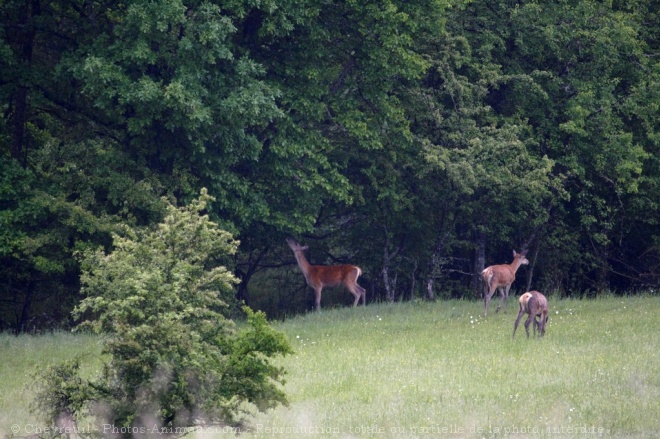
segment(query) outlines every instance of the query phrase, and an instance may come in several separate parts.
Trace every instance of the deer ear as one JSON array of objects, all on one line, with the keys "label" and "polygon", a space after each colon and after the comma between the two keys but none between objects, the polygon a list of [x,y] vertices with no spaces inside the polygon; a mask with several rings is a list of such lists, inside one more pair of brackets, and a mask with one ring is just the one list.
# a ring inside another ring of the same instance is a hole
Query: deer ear
[{"label": "deer ear", "polygon": [[515,252],[517,251],[513,250],[513,257],[515,258],[517,253]]},{"label": "deer ear", "polygon": [[304,251],[308,249],[310,247],[306,246],[302,246],[301,249],[302,250]]}]

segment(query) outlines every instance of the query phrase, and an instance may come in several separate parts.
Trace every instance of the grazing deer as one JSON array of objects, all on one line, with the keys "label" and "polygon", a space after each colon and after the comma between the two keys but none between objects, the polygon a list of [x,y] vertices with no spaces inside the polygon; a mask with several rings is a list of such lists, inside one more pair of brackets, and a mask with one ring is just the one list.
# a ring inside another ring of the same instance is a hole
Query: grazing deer
[{"label": "grazing deer", "polygon": [[484,293],[485,309],[484,316],[487,316],[489,303],[495,291],[499,290],[501,298],[498,306],[495,312],[499,312],[503,303],[506,305],[510,288],[515,279],[515,274],[520,265],[525,265],[529,263],[525,256],[527,252],[526,250],[518,254],[514,249],[513,254],[514,259],[511,264],[494,265],[488,267],[482,271],[482,278],[484,286]]},{"label": "grazing deer", "polygon": [[320,310],[321,292],[324,287],[331,287],[343,284],[355,297],[354,306],[356,306],[361,298],[364,306],[366,304],[366,290],[357,284],[357,280],[363,271],[357,266],[351,265],[336,265],[330,266],[314,265],[310,265],[303,252],[309,248],[306,246],[302,246],[292,239],[287,239],[287,243],[293,251],[299,266],[305,277],[307,284],[314,289],[315,295],[315,304],[316,310]]},{"label": "grazing deer", "polygon": [[[532,321],[535,336],[538,328],[539,338],[545,334],[545,327],[547,323],[549,311],[547,299],[543,294],[537,291],[529,291],[520,296],[519,301],[520,306],[518,315],[514,325],[513,337],[515,337],[515,333],[521,319],[524,314],[528,314],[528,318],[525,323],[525,327],[528,339],[529,337],[529,326]],[[539,320],[535,319],[539,316]]]}]

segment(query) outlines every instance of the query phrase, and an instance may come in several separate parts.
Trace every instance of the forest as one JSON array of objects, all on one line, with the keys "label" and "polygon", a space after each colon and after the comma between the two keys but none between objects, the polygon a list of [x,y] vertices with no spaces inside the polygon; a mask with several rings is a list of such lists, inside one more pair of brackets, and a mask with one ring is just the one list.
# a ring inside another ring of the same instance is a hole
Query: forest
[{"label": "forest", "polygon": [[[309,247],[307,257],[314,264],[352,263],[362,268],[361,284],[367,291],[367,302],[482,297],[479,275],[484,266],[511,262],[513,251],[528,251],[529,264],[519,271],[514,290],[534,289],[560,297],[592,297],[601,294],[655,293],[660,282],[660,2],[656,0],[550,0],[546,1],[468,0],[0,0],[0,330],[22,332],[71,326],[71,311],[81,300],[81,254],[100,248],[111,250],[114,236],[127,228],[146,231],[163,220],[167,200],[184,207],[205,190],[215,199],[207,208],[208,216],[241,243],[231,260],[218,261],[237,276],[236,299],[276,317],[311,310],[313,297],[285,240],[290,237]],[[323,307],[351,305],[348,292],[324,293]]]}]

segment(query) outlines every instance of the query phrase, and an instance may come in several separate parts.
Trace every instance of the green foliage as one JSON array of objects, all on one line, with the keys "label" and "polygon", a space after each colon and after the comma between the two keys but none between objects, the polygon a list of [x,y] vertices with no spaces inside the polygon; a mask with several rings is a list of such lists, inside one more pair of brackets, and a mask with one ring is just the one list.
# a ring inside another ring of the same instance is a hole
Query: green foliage
[{"label": "green foliage", "polygon": [[30,387],[36,396],[32,403],[30,408],[32,412],[39,413],[44,420],[54,427],[61,428],[71,427],[76,419],[83,419],[89,415],[88,407],[89,401],[97,396],[97,390],[81,377],[81,358],[71,359],[60,363],[47,366],[33,376],[33,381]]},{"label": "green foliage", "polygon": [[463,295],[482,260],[500,262],[523,243],[542,256],[530,271],[530,282],[574,291],[635,288],[658,283],[660,184],[658,14],[655,0],[623,2],[565,1],[486,2],[437,0],[335,1],[255,1],[131,0],[118,3],[8,0],[0,3],[0,213],[1,327],[21,331],[33,326],[66,326],[70,310],[80,298],[80,267],[74,253],[109,245],[120,224],[152,226],[161,221],[164,195],[187,203],[205,186],[217,198],[207,213],[243,243],[233,257],[241,298],[249,299],[248,286],[254,275],[289,263],[283,238],[292,234],[316,239],[326,253],[321,262],[359,262],[377,295],[383,290],[382,269],[391,270],[399,297],[436,278],[452,288],[442,294]]},{"label": "green foliage", "polygon": [[[649,168],[655,160],[657,123],[646,123],[648,111],[657,112],[657,108],[637,92],[639,86],[654,95],[655,86],[647,88],[658,64],[649,55],[653,41],[647,30],[645,6],[586,2],[525,2],[512,8],[504,1],[492,7],[474,1],[457,13],[457,20],[451,22],[452,31],[464,35],[474,53],[479,55],[478,63],[487,67],[489,89],[483,99],[499,118],[518,123],[525,128],[520,138],[525,139],[527,151],[536,159],[547,157],[553,164],[549,176],[552,202],[543,204],[550,207],[538,245],[544,248],[546,266],[541,266],[543,283],[564,283],[564,288],[575,289],[573,271],[582,282],[580,288],[607,289],[611,282],[627,284],[608,270],[627,257],[620,252],[643,253],[620,243],[637,241],[635,229],[642,225],[633,218],[646,215],[636,209],[639,185],[644,181],[657,180],[657,173]],[[638,282],[645,282],[633,272],[651,271],[652,250],[649,259],[638,259],[639,269],[624,270]],[[644,219],[642,228],[655,236],[654,227]],[[564,272],[557,272],[553,266],[560,259],[564,260]]]},{"label": "green foliage", "polygon": [[90,380],[78,379],[65,387],[60,384],[66,376],[76,376],[76,362],[47,370],[37,404],[52,420],[60,408],[75,417],[85,409],[100,422],[126,427],[150,423],[165,427],[191,425],[200,418],[206,422],[237,422],[241,404],[252,403],[261,411],[287,401],[278,384],[282,382],[283,370],[269,364],[269,358],[292,352],[286,340],[269,326],[263,313],[255,313],[244,307],[248,317],[246,327],[238,330],[229,316],[233,287],[237,281],[224,265],[219,265],[235,252],[238,242],[212,222],[204,212],[212,199],[204,188],[199,198],[181,209],[167,203],[166,216],[157,227],[144,230],[125,228],[123,236],[114,235],[114,251],[88,250],[82,254],[82,284],[86,297],[74,311],[78,319],[86,318],[82,325],[104,335],[104,352],[110,359],[101,375]]},{"label": "green foliage", "polygon": [[148,172],[142,172],[122,154],[114,150],[114,145],[95,141],[56,143],[52,139],[31,155],[34,159],[28,169],[23,168],[14,159],[0,158],[1,178],[0,196],[2,208],[0,212],[0,253],[2,277],[6,280],[7,294],[1,300],[14,301],[25,313],[0,308],[0,320],[3,328],[10,326],[26,331],[33,314],[50,314],[50,320],[41,324],[55,327],[68,326],[70,311],[79,297],[79,265],[74,256],[74,252],[101,245],[110,245],[110,235],[123,222],[134,225],[150,223],[160,217],[163,206],[154,193],[159,185]]}]

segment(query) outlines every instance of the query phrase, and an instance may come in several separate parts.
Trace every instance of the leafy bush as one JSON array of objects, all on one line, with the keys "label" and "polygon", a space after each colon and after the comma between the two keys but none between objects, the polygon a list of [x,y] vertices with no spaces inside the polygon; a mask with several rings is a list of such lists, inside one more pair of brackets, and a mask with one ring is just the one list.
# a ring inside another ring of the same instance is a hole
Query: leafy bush
[{"label": "leafy bush", "polygon": [[[263,313],[256,313],[244,306],[248,325],[236,325],[230,318],[229,306],[237,280],[227,268],[217,263],[235,253],[238,244],[229,233],[222,230],[203,213],[211,197],[203,189],[200,197],[185,208],[177,208],[168,203],[165,219],[155,229],[144,231],[126,229],[124,236],[114,236],[114,251],[107,253],[100,249],[81,256],[83,271],[81,279],[86,297],[74,311],[74,316],[83,321],[82,325],[104,335],[104,352],[109,357],[102,373],[90,380],[80,379],[77,363],[51,368],[42,375],[35,406],[54,422],[63,415],[74,417],[90,414],[99,422],[130,431],[142,426],[174,427],[189,426],[199,422],[234,423],[239,421],[240,409],[247,401],[262,411],[287,401],[281,387],[284,371],[270,363],[269,358],[290,353],[291,349],[284,336],[270,327]],[[74,384],[63,386],[63,373]]]}]

